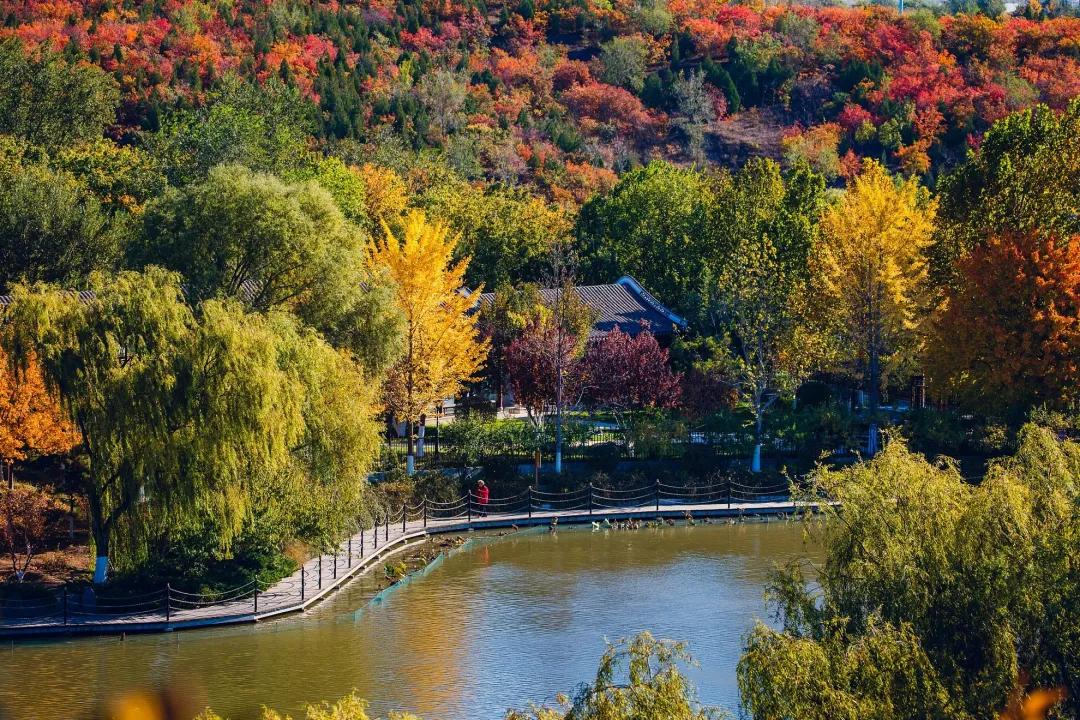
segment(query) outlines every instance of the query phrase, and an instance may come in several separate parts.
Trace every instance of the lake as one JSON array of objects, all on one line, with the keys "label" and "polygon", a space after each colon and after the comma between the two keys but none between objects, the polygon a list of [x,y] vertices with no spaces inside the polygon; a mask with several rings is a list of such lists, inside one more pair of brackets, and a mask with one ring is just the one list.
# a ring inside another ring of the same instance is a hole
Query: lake
[{"label": "lake", "polygon": [[702,701],[735,710],[739,702],[735,671],[743,637],[757,619],[769,620],[762,593],[773,565],[801,556],[819,559],[818,546],[805,539],[801,522],[773,522],[595,531],[587,527],[523,531],[500,537],[476,537],[406,581],[377,595],[373,579],[363,576],[308,613],[254,625],[150,635],[16,642],[0,649],[0,716],[11,718],[91,718],[107,699],[134,689],[167,686],[233,720],[258,718],[261,704],[296,714],[306,703],[335,699],[353,690],[370,701],[373,717],[394,709],[414,712],[429,720],[500,719],[507,708],[552,701],[556,692],[569,691],[592,678],[605,643],[647,629],[660,637],[686,640],[701,667],[690,671]]}]

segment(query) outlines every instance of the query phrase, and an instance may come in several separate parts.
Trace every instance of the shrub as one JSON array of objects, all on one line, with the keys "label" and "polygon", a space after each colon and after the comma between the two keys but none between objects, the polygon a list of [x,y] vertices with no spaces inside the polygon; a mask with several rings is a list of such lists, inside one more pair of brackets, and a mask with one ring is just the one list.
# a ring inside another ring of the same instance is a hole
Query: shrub
[{"label": "shrub", "polygon": [[966,434],[956,413],[949,411],[941,411],[929,408],[911,410],[904,419],[903,430],[912,449],[929,454],[956,454],[960,450]]},{"label": "shrub", "polygon": [[932,464],[895,439],[874,460],[837,471],[819,470],[806,497],[828,496],[840,502],[843,509],[823,508],[832,521],[818,525],[826,560],[806,576],[804,562],[793,563],[774,577],[769,593],[778,610],[781,630],[758,624],[748,637],[737,671],[746,713],[753,718],[797,717],[811,720],[837,717],[950,718],[995,717],[1013,693],[1020,668],[1030,674],[1020,689],[1063,686],[1069,694],[1057,717],[1076,717],[1080,678],[1078,578],[1073,568],[1080,520],[1076,512],[1080,444],[1057,440],[1052,432],[1030,425],[1021,430],[1019,448],[1015,456],[993,461],[980,485],[967,484],[954,463]]}]

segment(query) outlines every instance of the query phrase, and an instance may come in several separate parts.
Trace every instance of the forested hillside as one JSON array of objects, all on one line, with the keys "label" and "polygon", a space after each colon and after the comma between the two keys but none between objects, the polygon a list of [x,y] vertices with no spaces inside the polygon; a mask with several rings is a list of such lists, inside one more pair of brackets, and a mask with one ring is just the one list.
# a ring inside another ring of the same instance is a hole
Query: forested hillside
[{"label": "forested hillside", "polygon": [[[819,450],[877,446],[882,404],[912,395],[913,382],[963,415],[912,414],[929,446],[1001,449],[1031,412],[1074,410],[1080,382],[1080,19],[1058,6],[1033,4],[1007,17],[986,1],[953,15],[918,9],[769,6],[669,0],[359,4],[182,0],[91,4],[0,0],[0,336],[12,380],[0,459],[12,487],[26,460],[64,453],[54,440],[78,433],[69,487],[84,499],[98,582],[108,571],[170,573],[190,566],[188,549],[238,583],[287,571],[281,555],[297,541],[316,548],[383,511],[363,480],[372,469],[397,463],[383,429],[403,423],[407,457],[416,460],[413,439],[446,398],[531,397],[527,441],[560,457],[563,434],[545,429],[569,407],[634,419],[623,430],[648,434],[656,447],[680,447],[687,423],[743,433],[738,453],[756,473],[776,439],[815,458]],[[590,314],[570,301],[544,302],[536,288],[608,283],[629,274],[688,324],[668,348],[620,334],[589,349]],[[23,419],[47,391],[54,406],[40,420],[58,433],[27,434]],[[822,402],[795,420],[794,394],[815,382]],[[489,311],[464,288],[495,293]],[[978,429],[949,424],[979,412]],[[848,401],[856,388],[867,396],[859,412]],[[41,383],[21,381],[30,367],[40,368]]]},{"label": "forested hillside", "polygon": [[3,36],[18,38],[26,51],[53,50],[70,62],[88,61],[114,77],[123,103],[110,135],[130,143],[138,130],[158,130],[178,108],[200,107],[232,75],[263,82],[276,77],[310,103],[295,106],[319,141],[379,142],[396,134],[411,148],[442,147],[452,167],[464,177],[531,182],[551,199],[580,201],[612,183],[616,174],[655,156],[677,161],[745,159],[747,154],[770,154],[792,162],[802,157],[831,182],[855,173],[861,156],[883,160],[894,169],[933,180],[941,168],[960,161],[995,120],[1040,101],[1060,110],[1080,92],[1080,19],[1033,0],[1020,16],[940,15],[922,8],[901,15],[891,8],[796,7],[679,0],[442,0],[340,2],[155,0],[3,0]]}]

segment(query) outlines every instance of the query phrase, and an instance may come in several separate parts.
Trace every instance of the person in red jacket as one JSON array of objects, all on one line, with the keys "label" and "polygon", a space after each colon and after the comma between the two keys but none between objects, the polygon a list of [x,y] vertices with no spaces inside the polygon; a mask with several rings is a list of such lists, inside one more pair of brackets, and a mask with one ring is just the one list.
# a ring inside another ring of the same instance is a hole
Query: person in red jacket
[{"label": "person in red jacket", "polygon": [[482,479],[480,479],[477,484],[475,494],[474,492],[478,507],[478,513],[481,517],[486,515],[486,509],[489,501],[490,491],[488,487]]}]

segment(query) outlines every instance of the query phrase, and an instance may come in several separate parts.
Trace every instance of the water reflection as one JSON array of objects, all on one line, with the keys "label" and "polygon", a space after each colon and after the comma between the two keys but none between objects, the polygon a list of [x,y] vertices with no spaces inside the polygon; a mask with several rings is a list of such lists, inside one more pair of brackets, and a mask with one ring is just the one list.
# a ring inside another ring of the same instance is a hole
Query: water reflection
[{"label": "water reflection", "polygon": [[519,533],[500,540],[474,542],[370,605],[374,584],[364,577],[310,613],[261,625],[127,638],[96,638],[16,644],[1,651],[0,704],[11,718],[90,717],[103,701],[122,691],[177,683],[233,720],[258,717],[260,704],[294,712],[308,702],[336,698],[354,689],[372,701],[372,711],[410,710],[431,719],[499,718],[507,707],[547,700],[591,677],[605,641],[649,629],[659,636],[686,639],[703,667],[693,673],[703,701],[735,708],[738,699],[734,675],[742,635],[765,610],[760,593],[772,565],[798,555],[818,556],[815,547],[805,545],[801,525],[772,523],[594,532],[584,529]]}]

